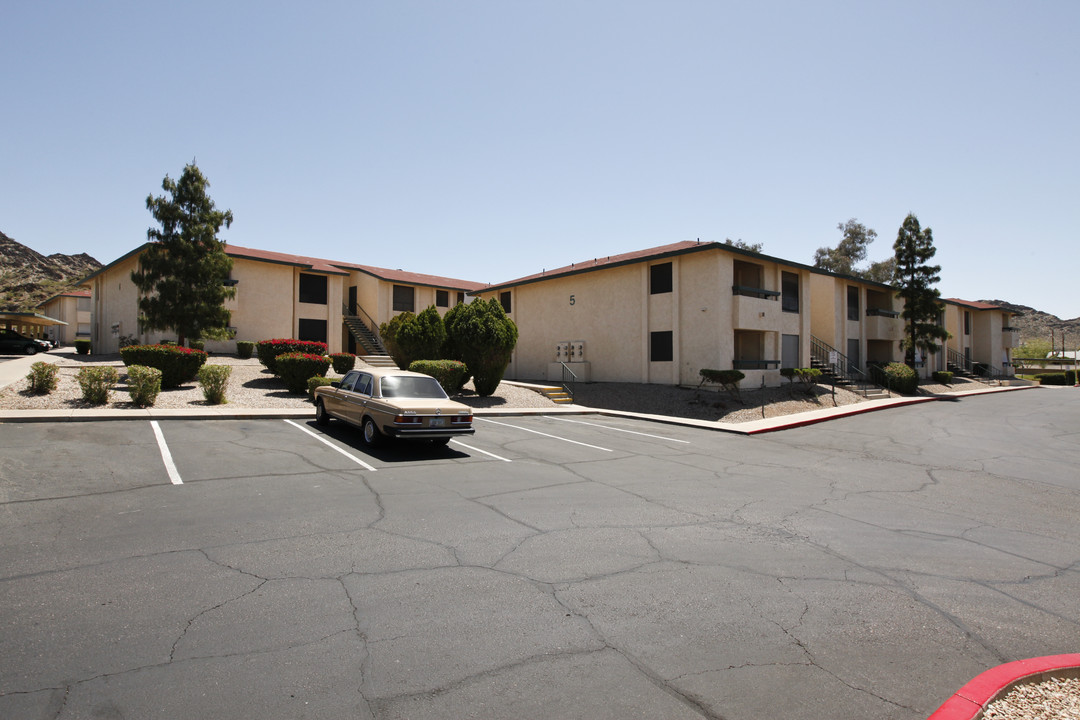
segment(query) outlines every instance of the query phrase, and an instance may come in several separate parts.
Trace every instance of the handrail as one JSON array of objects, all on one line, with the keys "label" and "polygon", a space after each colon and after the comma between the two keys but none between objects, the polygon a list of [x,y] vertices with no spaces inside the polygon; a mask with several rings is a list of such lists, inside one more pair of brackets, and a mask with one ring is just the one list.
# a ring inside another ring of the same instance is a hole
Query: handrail
[{"label": "handrail", "polygon": [[[375,338],[380,345],[385,345],[382,341],[378,329],[378,325],[370,315],[358,304],[351,309],[347,303],[342,303],[342,314],[347,317],[356,317],[360,319]],[[362,313],[363,318],[356,312]]]},{"label": "handrail", "polygon": [[771,360],[757,359],[755,360],[733,360],[732,369],[743,370],[747,369],[752,370],[766,370],[772,367],[779,367],[781,360]]},{"label": "handrail", "polygon": [[974,362],[968,357],[956,350],[948,347],[947,358],[947,362],[971,374],[975,375],[974,366]]},{"label": "handrail", "polygon": [[[854,385],[866,397],[871,387],[880,387],[870,379],[868,375],[853,364],[845,355],[821,340],[815,336],[811,336],[811,357],[823,365],[832,366],[834,374],[842,377]],[[836,363],[830,362],[831,353],[835,353]]]},{"label": "handrail", "polygon": [[567,366],[565,362],[560,362],[562,369],[562,386],[572,400],[574,396],[574,386],[577,380],[576,374]]},{"label": "handrail", "polygon": [[866,308],[866,314],[868,317],[873,316],[889,317],[894,319],[900,317],[900,312],[882,308]]}]

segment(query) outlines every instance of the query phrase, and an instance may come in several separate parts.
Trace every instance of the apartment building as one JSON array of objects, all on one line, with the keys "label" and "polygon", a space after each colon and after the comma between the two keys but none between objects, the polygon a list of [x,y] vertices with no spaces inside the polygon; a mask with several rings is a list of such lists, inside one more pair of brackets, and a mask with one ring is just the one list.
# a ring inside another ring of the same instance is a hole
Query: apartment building
[{"label": "apartment building", "polygon": [[37,308],[40,314],[63,322],[64,324],[51,325],[43,330],[44,336],[63,345],[73,345],[76,339],[90,339],[91,333],[92,314],[91,309],[92,295],[89,290],[77,290],[58,294],[38,304]]},{"label": "apartment building", "polygon": [[975,375],[996,377],[1013,375],[1012,352],[1019,344],[1019,330],[1010,326],[1014,313],[990,303],[949,298],[944,301],[943,324],[951,336],[947,342],[945,361],[950,369],[964,371]]}]

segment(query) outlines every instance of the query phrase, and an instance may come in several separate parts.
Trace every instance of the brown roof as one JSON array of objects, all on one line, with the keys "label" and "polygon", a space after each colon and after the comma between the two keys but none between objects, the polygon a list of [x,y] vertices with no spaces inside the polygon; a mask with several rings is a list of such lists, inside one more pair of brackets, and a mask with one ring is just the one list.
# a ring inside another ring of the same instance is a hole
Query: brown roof
[{"label": "brown roof", "polygon": [[73,290],[59,293],[48,298],[40,302],[36,307],[41,307],[53,300],[62,297],[90,298],[92,295],[91,291],[87,290]]},{"label": "brown roof", "polygon": [[948,302],[981,310],[1003,310],[1005,309],[993,304],[979,301],[968,301],[955,298],[945,298],[946,302]]},{"label": "brown roof", "polygon": [[227,244],[225,250],[228,256],[298,266],[327,274],[344,275],[351,270],[356,270],[387,281],[468,291],[476,290],[482,288],[484,284],[464,280],[381,268],[338,261],[248,248]]}]

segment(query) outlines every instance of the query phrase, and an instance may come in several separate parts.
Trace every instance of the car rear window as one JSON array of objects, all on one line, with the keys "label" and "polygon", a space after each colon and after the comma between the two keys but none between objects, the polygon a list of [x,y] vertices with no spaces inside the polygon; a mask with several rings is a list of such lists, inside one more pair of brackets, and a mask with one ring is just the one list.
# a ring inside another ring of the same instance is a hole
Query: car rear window
[{"label": "car rear window", "polygon": [[382,377],[381,388],[383,397],[394,398],[421,398],[444,399],[448,397],[436,380],[430,377],[394,376]]}]

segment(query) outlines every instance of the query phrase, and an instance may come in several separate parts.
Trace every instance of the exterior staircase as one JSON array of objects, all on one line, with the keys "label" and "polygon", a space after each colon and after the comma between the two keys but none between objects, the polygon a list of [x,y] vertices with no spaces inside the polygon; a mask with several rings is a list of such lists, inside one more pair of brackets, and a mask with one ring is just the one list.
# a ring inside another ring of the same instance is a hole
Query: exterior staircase
[{"label": "exterior staircase", "polygon": [[573,404],[573,399],[565,388],[561,386],[543,386],[538,388],[539,392],[557,404]]},{"label": "exterior staircase", "polygon": [[388,352],[376,333],[371,330],[358,315],[344,314],[343,319],[351,334],[359,345],[368,354],[374,356],[388,356]]},{"label": "exterior staircase", "polygon": [[377,367],[396,368],[397,365],[389,354],[379,354],[377,355],[364,355],[360,356],[360,360],[370,366]]}]

